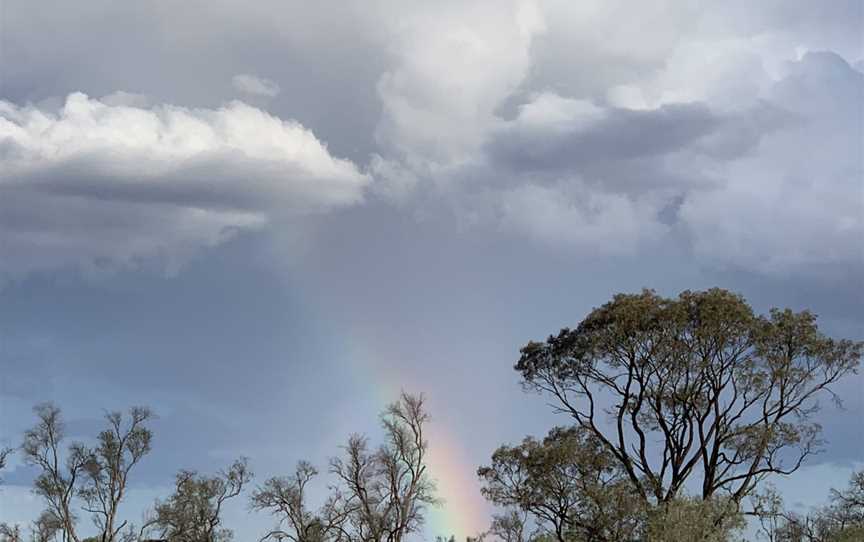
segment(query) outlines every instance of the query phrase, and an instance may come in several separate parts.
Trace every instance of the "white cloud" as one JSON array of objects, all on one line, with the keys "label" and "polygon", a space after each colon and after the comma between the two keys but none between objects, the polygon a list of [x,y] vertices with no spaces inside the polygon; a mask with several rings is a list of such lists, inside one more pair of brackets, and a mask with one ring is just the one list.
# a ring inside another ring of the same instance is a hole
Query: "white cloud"
[{"label": "white cloud", "polygon": [[278,84],[268,79],[248,74],[239,74],[232,77],[232,84],[235,90],[246,94],[258,96],[273,97],[277,96],[281,90]]},{"label": "white cloud", "polygon": [[422,7],[400,3],[381,18],[389,32],[389,44],[396,58],[394,65],[382,75],[377,86],[384,110],[376,132],[379,143],[413,164],[432,161],[445,165],[472,160],[487,130],[497,121],[494,111],[519,85],[530,66],[529,49],[532,37],[543,30],[543,22],[533,2],[440,2]]},{"label": "white cloud", "polygon": [[13,275],[68,266],[96,269],[136,266],[143,260],[158,260],[171,271],[202,247],[217,245],[239,230],[258,228],[278,218],[314,214],[359,202],[370,179],[350,161],[334,158],[316,136],[295,121],[285,121],[242,103],[235,101],[219,109],[189,109],[168,105],[149,108],[109,104],[75,92],[57,113],[0,101],[0,274]]}]

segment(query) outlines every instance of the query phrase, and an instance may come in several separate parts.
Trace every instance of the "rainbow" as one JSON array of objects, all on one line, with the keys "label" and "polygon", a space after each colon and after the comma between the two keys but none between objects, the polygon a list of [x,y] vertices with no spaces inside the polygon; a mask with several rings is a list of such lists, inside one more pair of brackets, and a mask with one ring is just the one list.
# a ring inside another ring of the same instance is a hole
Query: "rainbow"
[{"label": "rainbow", "polygon": [[444,536],[455,535],[458,542],[464,542],[466,536],[475,536],[488,528],[489,522],[489,510],[479,493],[479,486],[476,479],[476,466],[467,460],[465,451],[458,441],[451,436],[445,427],[433,428],[430,440],[430,456],[429,463],[430,471],[436,479],[439,494],[444,501],[440,506],[430,511],[427,529],[427,538],[433,539],[437,535]]},{"label": "rainbow", "polygon": [[[458,542],[463,542],[467,536],[474,536],[488,528],[490,509],[480,494],[476,473],[476,466],[468,458],[467,449],[445,424],[437,422],[433,411],[429,428],[429,438],[430,446],[428,463],[430,472],[436,484],[438,497],[442,500],[441,504],[429,510],[427,514],[424,539],[434,541],[437,536],[448,537],[454,535]],[[410,374],[394,374],[392,363],[385,371],[386,360],[399,359],[386,350],[386,346],[370,340],[364,340],[365,333],[357,333],[346,338],[344,358],[357,380],[368,390],[370,402],[375,401],[378,411],[385,405],[396,400],[403,389],[413,393],[424,392],[423,387],[413,382]]]}]

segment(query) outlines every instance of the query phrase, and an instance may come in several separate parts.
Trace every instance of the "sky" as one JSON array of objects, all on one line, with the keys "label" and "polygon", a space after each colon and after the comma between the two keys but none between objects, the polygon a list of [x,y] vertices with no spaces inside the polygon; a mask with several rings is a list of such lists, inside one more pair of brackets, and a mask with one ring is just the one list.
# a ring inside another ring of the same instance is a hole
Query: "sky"
[{"label": "sky", "polygon": [[[481,498],[475,472],[496,447],[561,423],[542,398],[523,391],[513,368],[520,346],[575,324],[614,294],[652,288],[665,295],[716,286],[742,293],[760,313],[772,307],[811,308],[827,335],[864,340],[864,8],[858,0],[672,1],[349,1],[339,2],[190,0],[186,2],[82,0],[48,5],[24,0],[1,0],[0,19],[0,444],[14,445],[32,421],[31,406],[50,399],[63,409],[73,437],[96,434],[102,412],[144,403],[156,410],[154,452],[139,466],[124,514],[135,520],[183,467],[213,473],[239,455],[248,456],[258,481],[289,472],[300,458],[324,467],[352,431],[378,438],[377,414],[403,390],[426,395],[431,413],[431,470],[445,504],[431,513],[422,537],[475,534],[487,526],[490,509]],[[836,386],[846,410],[826,402],[820,418],[828,445],[794,477],[775,480],[791,505],[801,508],[820,502],[864,462],[864,379],[851,375]],[[28,488],[33,472],[14,458],[0,489],[0,520],[28,522],[41,508]],[[241,541],[257,539],[273,521],[234,504],[226,521]]]}]

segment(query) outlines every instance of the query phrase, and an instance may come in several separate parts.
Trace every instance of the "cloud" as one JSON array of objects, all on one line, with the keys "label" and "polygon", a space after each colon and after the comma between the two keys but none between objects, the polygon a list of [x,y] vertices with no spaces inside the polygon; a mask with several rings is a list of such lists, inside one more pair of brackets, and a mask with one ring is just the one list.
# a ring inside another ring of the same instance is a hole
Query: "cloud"
[{"label": "cloud", "polygon": [[669,228],[660,221],[655,202],[649,200],[629,197],[625,195],[593,190],[580,181],[568,180],[551,186],[523,185],[501,193],[499,204],[500,222],[503,227],[525,233],[543,243],[561,244],[591,249],[600,254],[612,254],[631,253],[642,243],[655,241],[663,236]]},{"label": "cloud", "polygon": [[471,160],[486,132],[496,121],[495,110],[518,86],[530,67],[530,47],[532,36],[544,29],[534,2],[445,2],[425,7],[399,3],[381,17],[395,61],[380,77],[377,87],[382,106],[381,116],[376,131],[376,138],[381,146],[420,167],[430,161],[444,166]]},{"label": "cloud", "polygon": [[[432,8],[385,0],[331,7],[269,1],[250,9],[219,0],[209,9],[164,10],[159,6],[76,6],[75,17],[87,31],[70,32],[62,25],[71,12],[36,10],[23,2],[10,12],[9,51],[26,60],[9,67],[5,91],[17,104],[83,89],[100,96],[122,86],[164,102],[219,109],[231,74],[236,88],[253,96],[270,96],[276,88],[254,74],[275,74],[292,83],[268,103],[282,118],[295,118],[376,179],[370,192],[411,215],[447,219],[456,212],[468,223],[491,226],[571,249],[581,237],[551,232],[546,216],[514,215],[518,199],[558,201],[568,217],[592,202],[626,202],[640,210],[632,216],[651,234],[637,239],[660,239],[689,251],[701,264],[770,274],[811,272],[814,266],[844,268],[861,261],[854,244],[860,210],[860,190],[852,182],[862,149],[852,146],[860,110],[846,94],[836,97],[842,116],[808,109],[808,103],[828,104],[834,87],[800,86],[796,99],[778,85],[799,78],[809,51],[833,51],[842,62],[861,60],[860,7],[854,0],[835,1],[812,18],[812,6],[805,0],[753,2],[734,0],[721,5],[653,0],[634,4],[623,0],[470,2],[444,1]],[[256,225],[270,221],[270,190],[237,190],[214,178],[206,193],[183,182],[165,183],[156,198],[208,201],[209,218],[219,211],[246,212]],[[771,223],[795,223],[814,222],[798,239],[778,240]],[[100,100],[106,105],[154,110],[134,94]],[[635,230],[629,220],[599,221],[612,240]],[[89,172],[73,189],[83,191],[90,182],[103,195],[107,183]],[[244,175],[230,165],[218,169],[226,178]],[[837,142],[830,125],[835,121],[848,139]],[[112,194],[144,189],[112,184]],[[813,183],[788,181],[806,170]],[[48,37],[33,30],[45,26],[57,29]],[[836,200],[839,214],[825,209]],[[116,40],[116,27],[129,39]],[[220,61],[199,62],[203,54]]]},{"label": "cloud", "polygon": [[[378,81],[383,110],[378,129],[379,152],[373,170],[393,190],[379,192],[404,207],[412,190],[418,207],[429,207],[436,193],[468,224],[489,224],[567,249],[605,245],[632,251],[657,240],[684,246],[699,262],[717,269],[741,269],[767,275],[844,275],[864,270],[862,174],[861,77],[838,53],[806,53],[814,47],[829,46],[858,59],[861,52],[841,9],[829,11],[818,25],[791,19],[773,2],[754,15],[737,3],[717,9],[682,9],[670,2],[649,3],[626,16],[629,23],[618,25],[623,5],[602,2],[513,4],[490,15],[481,1],[455,15],[449,10],[422,18],[426,26],[416,27],[405,17],[394,41],[400,44],[394,65]],[[657,30],[644,28],[645,19],[658,20]],[[625,37],[609,40],[620,27]],[[490,24],[476,22],[482,14]]]},{"label": "cloud", "polygon": [[684,104],[664,106],[657,109],[641,111],[598,107],[589,102],[564,98],[554,95],[542,94],[532,101],[520,107],[520,114],[514,121],[501,126],[490,139],[489,151],[495,161],[506,164],[518,171],[554,171],[579,169],[600,163],[612,164],[618,160],[629,160],[666,154],[680,150],[714,129],[720,120],[703,104]]},{"label": "cloud", "polygon": [[246,74],[239,74],[232,77],[232,86],[239,92],[255,96],[275,97],[279,94],[281,90],[278,84],[268,79]]},{"label": "cloud", "polygon": [[842,58],[832,53],[810,53],[788,66],[790,74],[772,87],[769,98],[780,107],[794,112],[796,121],[766,136],[755,152],[722,164],[725,183],[716,189],[690,193],[681,208],[682,222],[692,234],[695,253],[704,260],[720,266],[738,266],[771,274],[807,272],[832,275],[860,273],[864,268],[864,160],[862,120],[864,116],[864,75],[853,70]]},{"label": "cloud", "polygon": [[96,270],[136,266],[143,260],[157,260],[170,271],[203,247],[218,245],[239,231],[255,229],[281,218],[318,214],[360,202],[370,179],[349,161],[333,157],[315,135],[296,122],[286,121],[238,101],[217,109],[189,109],[166,104],[150,108],[115,104],[74,92],[57,112],[0,101],[0,274],[11,275],[70,266]]}]

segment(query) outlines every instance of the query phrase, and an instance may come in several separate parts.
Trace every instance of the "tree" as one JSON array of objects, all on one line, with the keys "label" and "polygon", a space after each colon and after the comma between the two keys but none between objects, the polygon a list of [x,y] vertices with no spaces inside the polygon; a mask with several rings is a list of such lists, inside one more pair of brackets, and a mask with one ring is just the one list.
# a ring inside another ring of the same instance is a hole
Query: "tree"
[{"label": "tree", "polygon": [[859,471],[853,474],[846,489],[842,490],[831,489],[829,505],[814,510],[807,514],[798,514],[783,511],[781,498],[773,492],[766,492],[758,497],[756,513],[761,522],[763,535],[772,542],[850,542],[864,540],[864,471]]},{"label": "tree", "polygon": [[116,525],[117,512],[126,490],[130,471],[150,449],[151,432],[144,424],[153,416],[147,408],[133,407],[129,412],[130,422],[124,425],[124,419],[121,413],[110,413],[105,416],[109,426],[97,436],[98,445],[91,449],[80,443],[71,443],[64,453],[65,427],[60,409],[52,404],[44,403],[33,408],[37,418],[37,424],[25,433],[21,449],[25,463],[36,467],[40,471],[34,482],[34,492],[44,500],[46,509],[34,525],[34,538],[51,537],[59,533],[64,542],[80,542],[77,530],[76,499],[80,499],[84,510],[93,514],[93,521],[100,533],[95,538],[101,542],[115,542],[126,522]]},{"label": "tree", "polygon": [[[44,513],[31,524],[29,542],[47,542],[54,538],[59,529],[59,525],[53,522],[53,517]],[[19,525],[9,525],[5,523],[0,523],[0,542],[23,542],[25,539]]]},{"label": "tree", "polygon": [[97,537],[100,542],[114,542],[126,524],[125,520],[117,525],[117,513],[127,488],[129,474],[134,467],[151,449],[152,431],[144,424],[154,416],[149,409],[142,407],[134,407],[129,410],[128,423],[124,423],[124,416],[119,412],[110,412],[105,417],[109,427],[98,434],[98,446],[88,451],[84,466],[85,477],[79,493],[84,502],[83,509],[91,513],[99,532]]},{"label": "tree", "polygon": [[478,540],[482,540],[486,535],[490,535],[503,542],[525,542],[528,540],[527,527],[527,512],[516,507],[507,509],[504,514],[498,514],[494,515],[489,530]]},{"label": "tree", "polygon": [[17,525],[10,525],[4,522],[5,523],[0,523],[0,542],[22,542],[22,537],[20,527]]},{"label": "tree", "polygon": [[[0,522],[0,542],[20,542],[21,538],[20,533],[20,528],[16,525],[9,525],[4,522]],[[11,448],[0,449],[0,473],[5,468],[9,457],[13,451]],[[0,478],[0,483],[2,483],[2,478]]]},{"label": "tree", "polygon": [[481,490],[484,496],[495,504],[511,509],[513,513],[497,518],[493,526],[497,536],[507,539],[520,540],[524,538],[525,522],[515,511],[521,511],[530,515],[536,528],[532,536],[547,535],[560,542],[572,540],[617,541],[631,540],[639,525],[641,514],[641,502],[633,497],[626,474],[614,457],[596,436],[581,427],[554,428],[541,442],[527,436],[519,446],[502,446],[493,454],[491,465],[477,469],[484,486]]},{"label": "tree", "polygon": [[261,540],[276,539],[287,539],[292,542],[322,542],[328,540],[338,540],[343,538],[343,530],[348,511],[339,509],[337,505],[342,499],[337,495],[330,497],[318,513],[309,510],[307,500],[307,487],[319,471],[307,461],[300,461],[297,466],[294,474],[289,477],[275,477],[268,480],[252,494],[252,509],[268,511],[278,519],[278,526],[263,536]]},{"label": "tree", "polygon": [[[11,448],[2,448],[0,451],[0,472],[6,467],[9,456],[15,451]],[[0,482],[2,482],[2,478],[0,478]]]},{"label": "tree", "polygon": [[427,471],[426,458],[428,447],[424,432],[429,416],[425,409],[423,397],[402,393],[398,401],[388,406],[380,418],[386,437],[385,443],[376,449],[371,448],[367,438],[355,434],[349,438],[342,457],[332,458],[329,472],[337,478],[337,485],[330,488],[330,495],[318,512],[313,512],[307,502],[307,486],[319,472],[308,462],[300,462],[293,476],[272,478],[254,492],[252,499],[252,508],[269,511],[278,519],[278,526],[261,539],[288,539],[294,542],[346,541],[351,542],[401,542],[407,535],[419,531],[423,524],[426,506],[436,503],[434,485]]},{"label": "tree", "polygon": [[175,492],[164,501],[156,501],[152,517],[141,529],[141,534],[154,530],[159,538],[171,542],[228,542],[232,537],[232,531],[222,527],[222,513],[225,502],[240,495],[243,489],[252,480],[252,474],[244,457],[234,462],[230,467],[214,476],[203,476],[194,471],[182,470],[176,475]]},{"label": "tree", "polygon": [[633,295],[618,294],[612,301],[592,311],[575,329],[563,329],[558,335],[523,347],[515,369],[521,373],[526,388],[552,396],[558,410],[571,415],[576,425],[595,436],[623,469],[638,496],[649,505],[675,500],[687,480],[695,475],[701,483],[701,497],[706,500],[719,494],[728,495],[737,506],[767,474],[791,474],[820,446],[821,427],[811,421],[821,395],[833,396],[831,385],[858,368],[864,343],[829,339],[818,330],[813,313],[771,309],[769,316],[757,316],[743,298],[722,289],[713,289],[700,292],[683,291],[676,299],[663,298],[649,290]]},{"label": "tree", "polygon": [[[53,539],[61,527],[56,521],[52,513],[43,512],[30,526],[30,542],[47,542]],[[0,542],[22,542],[25,540],[20,525],[10,525],[4,522],[0,522]]]},{"label": "tree", "polygon": [[736,504],[727,498],[713,498],[705,499],[686,497],[677,497],[648,510],[644,539],[651,542],[727,542],[746,526],[744,516],[738,512]]},{"label": "tree", "polygon": [[413,396],[403,392],[397,402],[388,406],[380,419],[386,436],[386,442],[374,452],[369,449],[367,439],[358,435],[353,435],[345,446],[345,458],[334,458],[331,462],[331,471],[343,483],[344,491],[335,505],[344,512],[353,539],[365,541],[401,542],[406,535],[417,531],[423,526],[425,506],[437,503],[434,493],[435,487],[427,471],[426,458],[429,443],[425,440],[424,429],[429,419],[422,396]]},{"label": "tree", "polygon": [[864,539],[864,469],[853,474],[845,490],[831,490],[831,516],[840,531],[848,531],[856,533]]},{"label": "tree", "polygon": [[42,498],[46,506],[44,514],[48,522],[57,526],[64,542],[80,542],[76,530],[77,517],[73,508],[73,504],[80,478],[83,476],[89,456],[82,444],[71,444],[65,462],[61,448],[65,435],[65,428],[60,409],[49,403],[43,403],[33,408],[38,420],[36,425],[25,433],[21,448],[25,463],[37,467],[40,471],[34,482],[34,492]]}]

